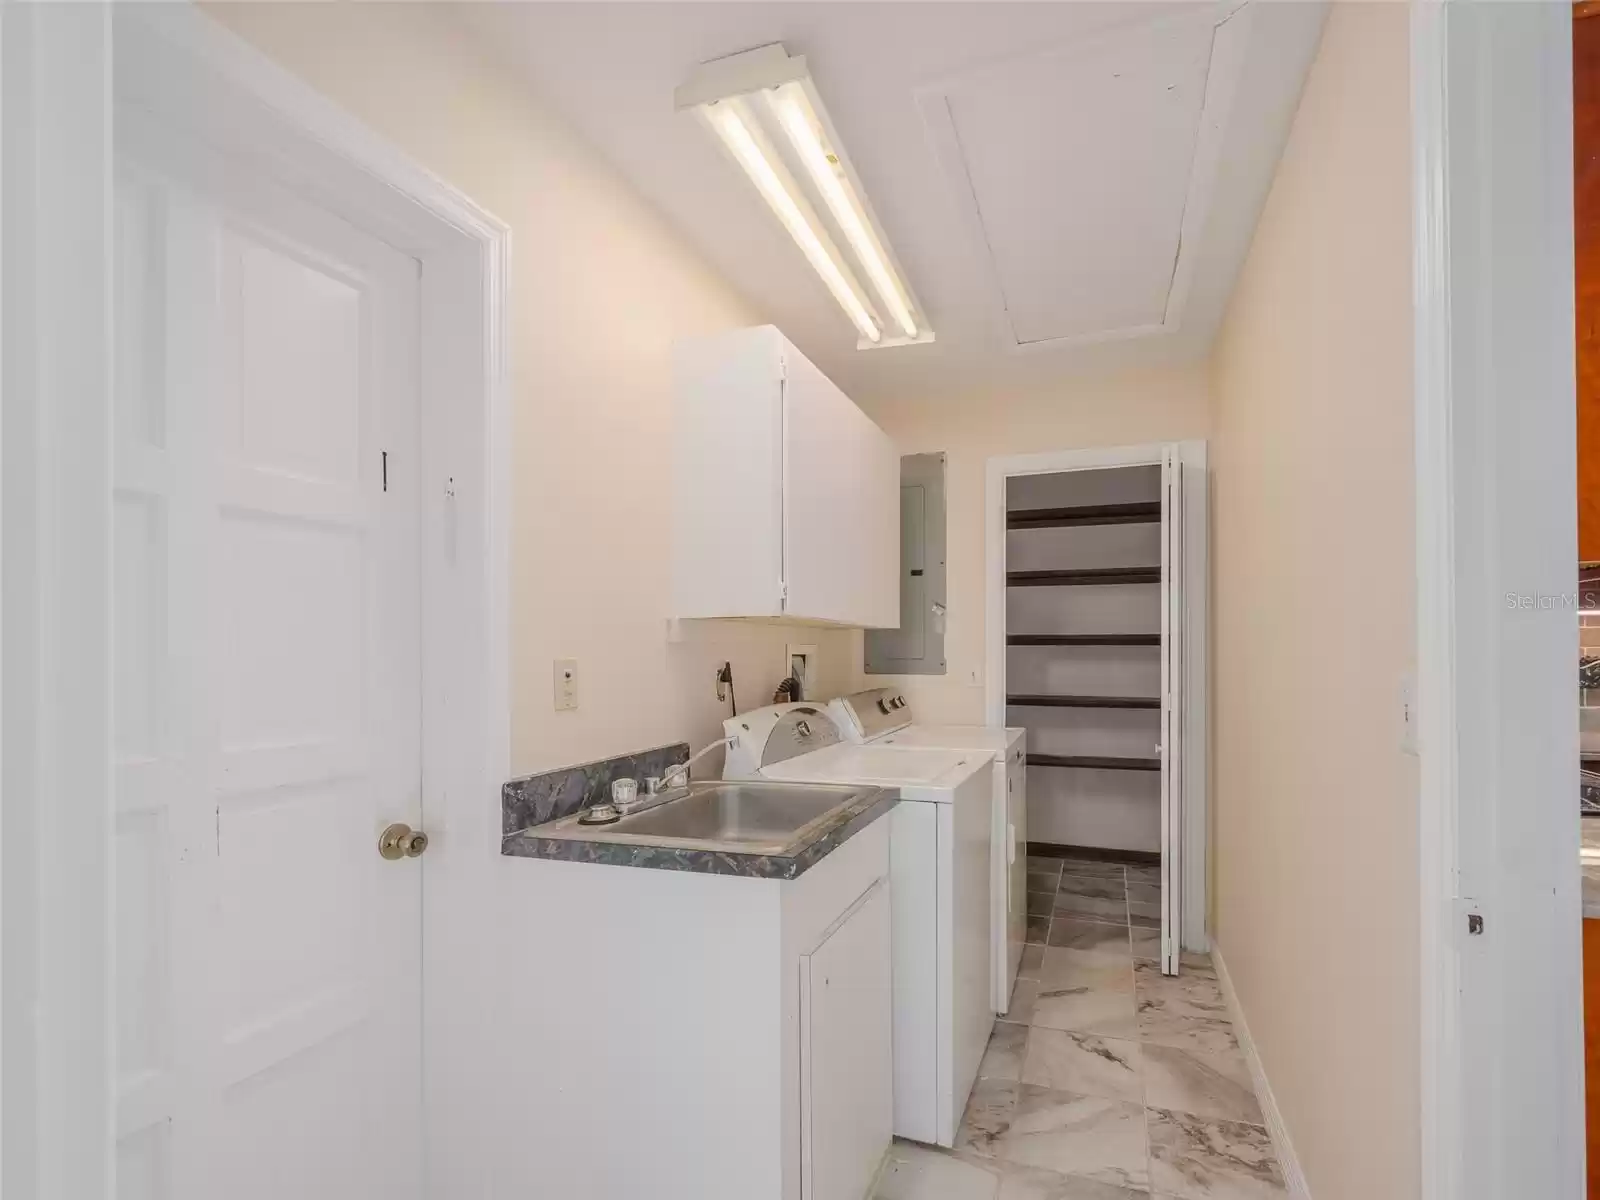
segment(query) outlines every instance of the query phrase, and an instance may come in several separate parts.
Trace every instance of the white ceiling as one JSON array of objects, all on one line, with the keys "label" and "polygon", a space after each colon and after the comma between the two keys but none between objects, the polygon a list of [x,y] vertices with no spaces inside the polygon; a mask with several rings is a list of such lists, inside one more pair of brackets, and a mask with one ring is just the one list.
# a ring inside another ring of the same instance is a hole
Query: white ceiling
[{"label": "white ceiling", "polygon": [[[1322,3],[1008,3],[512,3],[463,5],[460,18],[531,81],[723,274],[846,390],[862,400],[966,396],[1043,388],[1069,371],[1195,360],[1207,352],[1254,229],[1326,11]],[[857,351],[853,327],[749,184],[692,114],[675,112],[672,92],[703,61],[773,42],[801,54],[896,256],[938,337],[932,344]]]}]

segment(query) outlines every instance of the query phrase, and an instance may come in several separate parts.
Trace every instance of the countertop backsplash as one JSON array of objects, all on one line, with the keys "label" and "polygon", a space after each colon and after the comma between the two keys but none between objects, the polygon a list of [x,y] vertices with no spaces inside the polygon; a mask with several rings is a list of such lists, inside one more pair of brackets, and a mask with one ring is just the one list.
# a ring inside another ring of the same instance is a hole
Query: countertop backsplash
[{"label": "countertop backsplash", "polygon": [[609,798],[612,780],[631,777],[639,781],[641,793],[645,778],[664,776],[669,767],[687,762],[690,753],[688,743],[679,742],[576,765],[557,768],[509,781],[502,788],[502,837],[518,833],[527,828],[569,815],[599,800]]}]

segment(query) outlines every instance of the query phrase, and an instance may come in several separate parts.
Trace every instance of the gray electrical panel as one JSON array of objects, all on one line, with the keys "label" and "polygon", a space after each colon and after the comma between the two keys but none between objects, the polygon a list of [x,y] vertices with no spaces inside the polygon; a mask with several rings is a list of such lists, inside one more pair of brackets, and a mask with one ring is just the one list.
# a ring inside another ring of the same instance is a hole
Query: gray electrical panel
[{"label": "gray electrical panel", "polygon": [[900,518],[901,565],[899,629],[868,629],[864,636],[864,671],[869,674],[945,674],[946,534],[945,487],[946,455],[942,452],[901,457]]}]

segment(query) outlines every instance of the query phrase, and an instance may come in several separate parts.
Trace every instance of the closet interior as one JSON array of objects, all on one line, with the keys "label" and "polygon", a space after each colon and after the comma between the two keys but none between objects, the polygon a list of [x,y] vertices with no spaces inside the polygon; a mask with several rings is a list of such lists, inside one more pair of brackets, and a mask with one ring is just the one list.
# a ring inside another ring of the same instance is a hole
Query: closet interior
[{"label": "closet interior", "polygon": [[1007,723],[1027,728],[1027,818],[1030,843],[1154,860],[1161,850],[1162,529],[1162,467],[1150,465],[1013,476],[1006,483],[1006,665]]}]

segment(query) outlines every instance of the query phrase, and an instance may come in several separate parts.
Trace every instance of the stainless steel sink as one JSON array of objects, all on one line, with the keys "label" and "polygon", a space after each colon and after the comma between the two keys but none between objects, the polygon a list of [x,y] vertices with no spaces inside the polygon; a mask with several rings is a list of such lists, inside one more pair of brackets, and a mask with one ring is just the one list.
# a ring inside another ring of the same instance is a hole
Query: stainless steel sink
[{"label": "stainless steel sink", "polygon": [[645,807],[607,825],[581,824],[576,814],[529,830],[529,835],[782,856],[806,844],[813,832],[854,802],[878,788],[751,781],[698,782],[645,801]]},{"label": "stainless steel sink", "polygon": [[616,827],[627,832],[718,842],[782,842],[815,819],[830,812],[852,793],[851,789],[827,789],[817,792],[768,784],[724,783],[693,786],[685,797],[621,819]]}]

